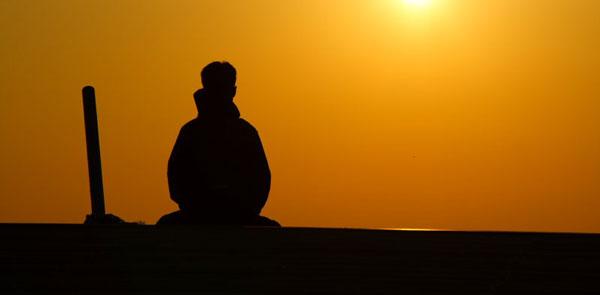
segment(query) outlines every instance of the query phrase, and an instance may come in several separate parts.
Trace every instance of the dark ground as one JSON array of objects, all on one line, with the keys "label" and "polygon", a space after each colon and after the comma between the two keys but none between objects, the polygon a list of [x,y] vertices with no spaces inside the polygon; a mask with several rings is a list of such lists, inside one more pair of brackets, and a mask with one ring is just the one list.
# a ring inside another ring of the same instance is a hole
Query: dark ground
[{"label": "dark ground", "polygon": [[600,294],[600,235],[577,234],[507,233],[481,232],[415,232],[372,230],[294,228],[257,228],[157,227],[136,225],[108,226],[11,224],[0,224],[0,294],[118,294],[375,294]]}]

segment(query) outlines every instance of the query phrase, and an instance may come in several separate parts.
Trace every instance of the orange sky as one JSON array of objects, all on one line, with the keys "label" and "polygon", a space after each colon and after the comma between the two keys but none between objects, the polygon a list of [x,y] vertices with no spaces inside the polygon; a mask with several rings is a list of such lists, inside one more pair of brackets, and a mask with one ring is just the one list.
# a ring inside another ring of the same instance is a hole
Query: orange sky
[{"label": "orange sky", "polygon": [[428,7],[409,7],[399,0],[120,1],[40,1],[2,0],[0,8],[0,222],[81,222],[90,209],[80,88],[88,84],[96,86],[107,210],[128,220],[154,223],[161,215],[177,208],[169,199],[166,178],[167,159],[180,126],[196,115],[191,94],[200,86],[199,71],[212,60],[228,60],[238,68],[238,104],[244,117],[254,124],[260,132],[273,172],[272,192],[264,214],[290,226],[313,226],[600,232],[600,85],[597,78],[600,67],[600,0],[432,0]]}]

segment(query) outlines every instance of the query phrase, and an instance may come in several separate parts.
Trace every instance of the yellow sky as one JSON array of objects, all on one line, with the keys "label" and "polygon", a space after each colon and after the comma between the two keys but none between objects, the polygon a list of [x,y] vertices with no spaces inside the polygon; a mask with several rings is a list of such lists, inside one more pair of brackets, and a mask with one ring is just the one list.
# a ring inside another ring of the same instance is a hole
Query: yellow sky
[{"label": "yellow sky", "polygon": [[95,85],[97,94],[107,210],[129,220],[152,222],[177,207],[169,200],[166,179],[166,162],[180,126],[196,115],[191,94],[200,86],[199,71],[213,60],[229,60],[238,70],[238,104],[244,117],[254,124],[260,132],[273,172],[272,192],[264,214],[291,226],[371,227],[600,232],[600,85],[597,81],[600,57],[600,0],[431,0],[427,7],[407,6],[402,0],[363,0],[111,1],[40,1],[2,0],[0,4],[0,222],[81,222],[90,209],[80,91],[84,85]]}]

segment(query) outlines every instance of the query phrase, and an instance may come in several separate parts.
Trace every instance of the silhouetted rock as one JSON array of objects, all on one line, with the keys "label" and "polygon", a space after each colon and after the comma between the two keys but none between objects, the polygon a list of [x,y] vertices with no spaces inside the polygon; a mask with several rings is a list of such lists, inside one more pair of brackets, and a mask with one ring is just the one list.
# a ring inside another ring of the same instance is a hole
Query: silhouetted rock
[{"label": "silhouetted rock", "polygon": [[84,224],[89,225],[102,225],[123,224],[128,224],[124,220],[119,217],[115,215],[111,214],[96,215],[90,214],[91,215],[86,215],[86,220],[85,218]]}]

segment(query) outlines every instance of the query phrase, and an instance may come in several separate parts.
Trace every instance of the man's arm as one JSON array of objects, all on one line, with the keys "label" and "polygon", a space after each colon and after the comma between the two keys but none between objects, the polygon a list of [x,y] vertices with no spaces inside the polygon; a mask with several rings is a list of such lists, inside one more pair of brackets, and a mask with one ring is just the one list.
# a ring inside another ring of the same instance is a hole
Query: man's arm
[{"label": "man's arm", "polygon": [[252,163],[254,174],[253,181],[251,185],[253,192],[252,192],[255,197],[255,202],[254,213],[258,216],[267,201],[270,190],[271,180],[271,174],[266,155],[259,135],[257,131],[253,129],[252,146]]},{"label": "man's arm", "polygon": [[186,191],[185,186],[187,182],[186,177],[188,177],[185,172],[188,170],[186,161],[187,155],[186,148],[187,137],[186,126],[183,126],[178,135],[169,159],[167,172],[168,184],[170,194],[170,198],[178,204],[181,202],[184,197]]}]

